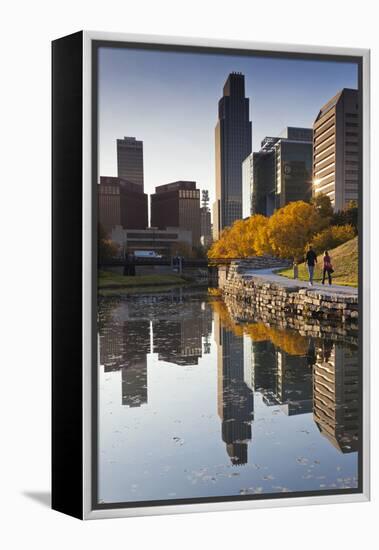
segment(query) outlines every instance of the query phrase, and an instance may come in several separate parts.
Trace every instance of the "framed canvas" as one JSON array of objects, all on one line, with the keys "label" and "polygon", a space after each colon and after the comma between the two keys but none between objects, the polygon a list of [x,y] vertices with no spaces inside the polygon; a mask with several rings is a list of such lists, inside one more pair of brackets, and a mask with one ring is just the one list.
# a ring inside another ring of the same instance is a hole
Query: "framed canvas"
[{"label": "framed canvas", "polygon": [[52,508],[82,519],[325,503],[359,502],[369,499],[369,319],[369,50],[108,33],[83,31],[52,42],[53,277]]}]

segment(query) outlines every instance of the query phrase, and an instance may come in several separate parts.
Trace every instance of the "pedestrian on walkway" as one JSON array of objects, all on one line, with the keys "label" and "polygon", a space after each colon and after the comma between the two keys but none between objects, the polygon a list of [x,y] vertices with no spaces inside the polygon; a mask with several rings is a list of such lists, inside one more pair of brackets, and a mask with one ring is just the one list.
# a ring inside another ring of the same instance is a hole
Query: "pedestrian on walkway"
[{"label": "pedestrian on walkway", "polygon": [[328,280],[330,286],[332,283],[332,276],[331,276],[334,270],[333,269],[331,261],[331,258],[327,250],[325,250],[323,258],[323,273],[322,284],[325,284],[325,279],[326,273],[328,276]]},{"label": "pedestrian on walkway", "polygon": [[317,256],[313,249],[311,245],[310,244],[305,258],[307,266],[309,277],[309,286],[312,286],[313,284],[314,267],[317,262]]}]

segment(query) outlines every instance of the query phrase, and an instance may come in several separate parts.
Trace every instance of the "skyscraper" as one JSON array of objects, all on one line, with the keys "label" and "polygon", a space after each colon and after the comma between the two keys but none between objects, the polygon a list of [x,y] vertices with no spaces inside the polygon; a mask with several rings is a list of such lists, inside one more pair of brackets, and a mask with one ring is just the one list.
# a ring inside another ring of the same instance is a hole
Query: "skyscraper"
[{"label": "skyscraper", "polygon": [[313,191],[315,195],[322,193],[329,196],[333,206],[336,211],[344,209],[350,201],[358,201],[359,175],[359,152],[360,148],[359,125],[359,103],[357,90],[345,88],[337,94],[327,103],[321,109],[314,123],[313,170]]},{"label": "skyscraper", "polygon": [[223,95],[219,101],[218,108],[218,120],[215,130],[216,189],[216,199],[213,212],[213,230],[214,238],[217,239],[221,230],[231,225],[238,219],[242,219],[242,162],[252,150],[252,127],[249,118],[249,99],[245,97],[245,76],[240,73],[230,73],[226,81],[223,90]]},{"label": "skyscraper", "polygon": [[125,179],[141,186],[141,191],[143,191],[144,185],[143,156],[143,142],[138,140],[134,137],[124,137],[124,139],[117,139],[117,159],[118,177]]}]

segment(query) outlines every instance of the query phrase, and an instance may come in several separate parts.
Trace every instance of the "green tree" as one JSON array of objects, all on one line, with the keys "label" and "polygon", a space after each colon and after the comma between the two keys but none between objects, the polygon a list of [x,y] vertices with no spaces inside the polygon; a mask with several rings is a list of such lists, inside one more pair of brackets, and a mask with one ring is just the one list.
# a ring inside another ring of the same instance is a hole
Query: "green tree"
[{"label": "green tree", "polygon": [[117,256],[119,252],[119,245],[110,239],[109,238],[102,225],[99,222],[98,227],[98,263],[100,264],[107,260],[111,259]]},{"label": "green tree", "polygon": [[356,201],[349,201],[349,202],[345,209],[335,212],[332,217],[331,224],[337,226],[342,226],[347,224],[351,225],[354,229],[356,235],[358,232],[358,206]]},{"label": "green tree", "polygon": [[325,225],[328,225],[333,216],[333,209],[331,201],[329,196],[322,193],[320,193],[312,198],[311,202],[314,206],[323,220],[325,220]]}]

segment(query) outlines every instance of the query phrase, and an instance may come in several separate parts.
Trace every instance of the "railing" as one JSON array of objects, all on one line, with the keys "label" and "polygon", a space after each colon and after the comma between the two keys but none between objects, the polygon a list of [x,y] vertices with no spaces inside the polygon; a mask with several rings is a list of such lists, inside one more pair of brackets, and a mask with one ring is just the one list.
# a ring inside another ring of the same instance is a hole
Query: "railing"
[{"label": "railing", "polygon": [[[182,267],[197,267],[202,268],[209,267],[213,267],[225,265],[227,266],[236,261],[252,262],[265,264],[271,262],[277,265],[285,265],[290,263],[289,260],[284,260],[277,258],[271,258],[263,256],[257,256],[259,257],[247,258],[182,258]],[[169,266],[173,265],[173,259],[169,258],[137,257],[130,263],[136,266]],[[99,265],[103,267],[109,267],[124,266],[126,261],[122,258],[113,258],[111,259],[103,260],[99,262]]]}]

